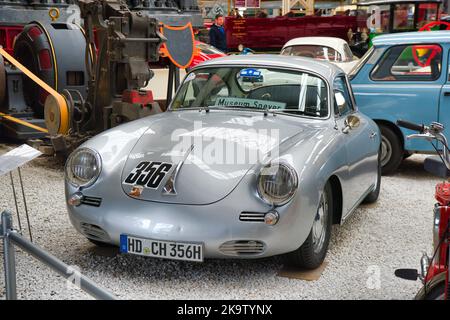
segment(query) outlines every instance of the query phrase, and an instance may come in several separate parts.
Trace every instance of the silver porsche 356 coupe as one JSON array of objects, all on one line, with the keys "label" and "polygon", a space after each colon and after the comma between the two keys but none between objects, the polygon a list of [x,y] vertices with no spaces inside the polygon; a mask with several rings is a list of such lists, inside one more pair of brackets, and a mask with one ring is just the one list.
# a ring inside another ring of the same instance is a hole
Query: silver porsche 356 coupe
[{"label": "silver porsche 356 coupe", "polygon": [[202,64],[187,74],[166,112],[124,124],[102,133],[86,142],[72,153],[66,163],[66,196],[70,219],[75,228],[92,242],[119,246],[122,252],[147,256],[200,262],[207,258],[255,258],[283,254],[294,265],[306,268],[315,268],[323,262],[328,248],[332,224],[341,224],[363,202],[376,202],[380,189],[380,135],[377,125],[357,109],[350,85],[344,72],[334,65],[305,58],[270,55],[242,55],[215,59]]}]

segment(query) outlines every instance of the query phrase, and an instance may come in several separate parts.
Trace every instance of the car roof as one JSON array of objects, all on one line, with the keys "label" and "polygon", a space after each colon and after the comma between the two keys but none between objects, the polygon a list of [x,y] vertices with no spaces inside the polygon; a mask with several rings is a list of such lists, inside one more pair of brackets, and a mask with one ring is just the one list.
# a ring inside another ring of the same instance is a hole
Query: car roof
[{"label": "car roof", "polygon": [[317,73],[332,81],[337,74],[345,73],[342,69],[332,63],[296,56],[286,56],[271,54],[250,54],[246,55],[232,55],[213,59],[203,62],[193,69],[205,67],[210,67],[222,65],[232,65],[266,67],[277,67],[295,69],[302,71],[307,71]]},{"label": "car roof", "polygon": [[438,43],[450,43],[450,31],[442,30],[444,31],[415,32],[411,32],[395,33],[378,36],[372,39],[374,46],[381,45],[403,44],[424,43],[431,43],[429,42]]},{"label": "car roof", "polygon": [[346,41],[342,39],[334,37],[298,37],[300,38],[295,38],[288,41],[283,47],[284,48],[295,45],[320,45],[338,49],[338,50],[341,49],[344,44],[346,44]]}]

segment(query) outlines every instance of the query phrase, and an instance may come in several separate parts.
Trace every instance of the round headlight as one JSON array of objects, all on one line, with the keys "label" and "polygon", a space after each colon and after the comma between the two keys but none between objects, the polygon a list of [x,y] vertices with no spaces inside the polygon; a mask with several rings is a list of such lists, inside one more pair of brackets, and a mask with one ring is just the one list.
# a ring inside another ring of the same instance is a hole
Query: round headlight
[{"label": "round headlight", "polygon": [[261,169],[257,181],[257,191],[262,200],[271,205],[276,206],[280,206],[285,204],[293,198],[298,186],[298,177],[296,171],[289,164],[282,162],[278,162],[274,163],[271,163]]},{"label": "round headlight", "polygon": [[72,153],[69,157],[66,164],[65,169],[66,177],[70,183],[77,187],[85,187],[91,185],[97,179],[100,174],[101,170],[101,160],[100,155],[96,152],[90,149],[86,148],[79,148]]}]

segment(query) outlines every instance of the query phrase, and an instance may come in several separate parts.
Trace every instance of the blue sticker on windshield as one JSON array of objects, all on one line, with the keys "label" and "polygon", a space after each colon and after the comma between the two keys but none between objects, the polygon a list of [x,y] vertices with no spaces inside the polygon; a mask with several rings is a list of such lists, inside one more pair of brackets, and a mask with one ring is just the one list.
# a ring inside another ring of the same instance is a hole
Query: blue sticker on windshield
[{"label": "blue sticker on windshield", "polygon": [[256,69],[248,68],[250,69],[244,69],[240,71],[240,75],[241,77],[252,78],[257,78],[261,77],[261,71],[260,71]]}]

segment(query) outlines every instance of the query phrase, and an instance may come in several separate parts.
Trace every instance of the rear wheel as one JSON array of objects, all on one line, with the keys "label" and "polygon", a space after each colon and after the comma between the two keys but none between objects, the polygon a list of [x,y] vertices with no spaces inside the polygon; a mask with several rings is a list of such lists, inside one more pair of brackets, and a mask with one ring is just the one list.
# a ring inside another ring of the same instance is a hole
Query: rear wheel
[{"label": "rear wheel", "polygon": [[324,188],[314,220],[311,230],[307,238],[301,247],[285,256],[287,264],[297,267],[309,269],[314,269],[320,266],[324,260],[328,249],[331,232],[332,222],[333,202],[331,185],[328,181]]},{"label": "rear wheel", "polygon": [[383,124],[379,124],[379,129],[380,127],[382,141],[381,142],[381,167],[382,165],[381,174],[386,175],[391,174],[397,170],[403,159],[403,149],[399,138],[395,132],[389,127]]}]

